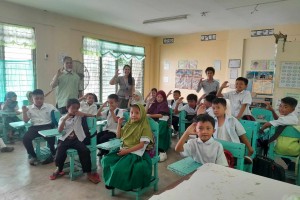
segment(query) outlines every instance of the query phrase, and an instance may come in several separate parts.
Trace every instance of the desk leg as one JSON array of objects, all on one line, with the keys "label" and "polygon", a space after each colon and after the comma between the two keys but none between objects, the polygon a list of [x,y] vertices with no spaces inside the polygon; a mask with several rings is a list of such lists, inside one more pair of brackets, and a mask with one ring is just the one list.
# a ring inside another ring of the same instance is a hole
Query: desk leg
[{"label": "desk leg", "polygon": [[2,132],[3,130],[2,137],[2,138],[5,144],[9,143],[8,142],[8,138],[6,124],[6,116],[4,115],[2,115],[3,123],[3,128]]}]

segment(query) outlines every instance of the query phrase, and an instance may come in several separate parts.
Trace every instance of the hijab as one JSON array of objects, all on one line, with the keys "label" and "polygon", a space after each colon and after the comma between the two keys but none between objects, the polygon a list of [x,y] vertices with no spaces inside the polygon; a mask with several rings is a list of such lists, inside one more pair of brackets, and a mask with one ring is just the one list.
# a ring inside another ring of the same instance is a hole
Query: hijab
[{"label": "hijab", "polygon": [[145,103],[142,95],[139,91],[135,91],[134,94],[138,96],[139,96],[140,101],[139,99],[139,101],[133,100],[131,104],[133,105],[134,104],[139,104],[137,103],[144,105]]},{"label": "hijab", "polygon": [[168,114],[168,116],[170,112],[169,110],[166,94],[164,91],[160,90],[161,91],[158,91],[156,96],[161,95],[163,97],[163,101],[159,103],[159,101],[158,103],[156,98],[153,104],[152,104],[148,110],[148,114]]},{"label": "hijab", "polygon": [[153,147],[154,140],[150,125],[147,118],[145,109],[143,105],[141,104],[136,104],[138,107],[140,111],[140,120],[133,122],[130,118],[129,120],[124,126],[121,130],[121,139],[123,142],[123,147],[131,148],[131,147],[135,146],[140,143],[141,136],[149,139],[150,141],[150,146],[152,146]]}]

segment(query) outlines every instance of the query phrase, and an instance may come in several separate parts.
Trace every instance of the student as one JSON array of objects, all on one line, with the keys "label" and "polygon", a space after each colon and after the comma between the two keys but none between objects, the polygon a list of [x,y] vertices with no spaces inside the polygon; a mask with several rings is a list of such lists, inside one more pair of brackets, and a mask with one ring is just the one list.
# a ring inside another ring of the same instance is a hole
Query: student
[{"label": "student", "polygon": [[150,106],[148,105],[152,103],[155,101],[158,90],[156,88],[152,88],[148,95],[146,96],[145,100],[146,106]]},{"label": "student", "polygon": [[123,190],[130,190],[134,189],[141,188],[148,186],[151,180],[152,168],[152,162],[150,157],[148,153],[145,153],[145,150],[153,148],[154,144],[153,135],[148,121],[146,116],[146,112],[144,106],[140,104],[136,104],[131,106],[130,113],[130,119],[121,130],[121,127],[123,120],[121,117],[118,121],[117,138],[121,138],[123,142],[122,146],[119,152],[109,154],[102,159],[101,162],[103,169],[103,176],[106,188],[109,189],[117,188]]},{"label": "student", "polygon": [[236,79],[235,86],[236,90],[222,94],[222,90],[225,88],[229,87],[228,85],[228,81],[225,81],[221,86],[217,93],[217,97],[223,97],[230,100],[231,108],[231,113],[235,118],[240,119],[245,115],[251,115],[251,113],[249,107],[251,105],[252,101],[251,93],[250,92],[246,90],[248,83],[248,79],[247,79],[243,77],[240,77]]},{"label": "student", "polygon": [[[1,105],[1,109],[4,111],[9,112],[13,112],[17,115],[21,114],[22,113],[18,111],[19,109],[18,105],[17,96],[15,92],[9,91],[11,92],[7,92],[5,98],[5,102]],[[12,116],[10,117],[6,117],[5,123],[4,125],[8,131],[8,137],[10,144],[14,144],[14,129],[8,124],[12,122],[22,121],[16,116]]]},{"label": "student", "polygon": [[[214,140],[212,136],[214,132],[215,121],[212,117],[206,114],[201,114],[196,117],[196,122],[190,125],[184,133],[176,145],[175,150],[176,152],[180,152],[185,157],[189,156],[193,158],[196,162],[204,164],[207,163],[213,163],[225,166],[228,166],[227,160],[224,153],[223,146],[218,142]],[[198,135],[198,138],[188,140],[190,135]]]},{"label": "student", "polygon": [[[97,144],[100,144],[108,141],[111,139],[116,137],[118,119],[123,117],[123,110],[119,108],[118,107],[118,95],[114,94],[110,94],[107,101],[100,107],[98,111],[97,116],[101,116],[102,118],[107,119],[107,123],[106,125],[100,133],[98,133],[97,138]],[[107,154],[109,151],[102,149],[98,149],[100,150],[98,154],[100,157]],[[104,106],[108,105],[107,104],[109,105],[109,109],[103,111]]]},{"label": "student", "polygon": [[31,105],[33,104],[32,94],[32,91],[28,91],[27,90],[26,97],[30,106]]},{"label": "student", "polygon": [[139,91],[135,91],[133,94],[133,95],[132,99],[131,97],[128,103],[128,109],[130,109],[131,105],[137,104],[137,103],[141,104],[145,106],[145,102],[143,98],[143,96]]},{"label": "student", "polygon": [[[182,103],[183,99],[183,97],[179,98],[176,104],[174,111],[174,113],[178,113],[182,111],[185,111],[187,113],[186,118],[187,120],[191,120],[196,116],[197,112],[197,95],[193,94],[189,94],[187,97],[187,104],[181,107],[181,109],[179,109],[179,105]],[[187,125],[188,126],[191,124]]]},{"label": "student", "polygon": [[204,97],[204,102],[201,104],[200,105],[197,110],[197,115],[202,114],[207,114],[213,117],[215,117],[213,112],[212,105],[212,101],[217,97],[214,95],[209,94]]},{"label": "student", "polygon": [[220,90],[219,89],[219,82],[214,79],[213,77],[215,73],[215,69],[212,67],[207,67],[205,71],[206,75],[207,75],[207,79],[201,78],[198,84],[198,87],[196,91],[198,94],[203,87],[204,93],[204,94],[208,95],[211,92]]},{"label": "student", "polygon": [[91,93],[88,93],[83,96],[84,97],[79,98],[80,103],[80,107],[79,111],[80,111],[84,113],[95,115],[97,114],[97,104],[96,106],[95,102],[98,102],[97,96],[95,94]]},{"label": "student", "polygon": [[153,103],[153,104],[146,106],[147,114],[150,117],[159,122],[159,142],[158,146],[160,153],[160,162],[166,161],[167,157],[166,151],[169,149],[170,145],[170,139],[171,139],[168,133],[169,131],[169,123],[168,123],[170,112],[165,92],[161,90],[159,91],[158,91],[156,95],[156,99]]},{"label": "student", "polygon": [[[263,134],[265,129],[272,126],[277,127],[279,126],[296,125],[298,124],[298,118],[295,112],[294,112],[298,102],[297,100],[291,97],[286,97],[281,99],[281,103],[279,106],[279,113],[281,116],[279,117],[276,113],[274,109],[269,105],[271,104],[267,104],[267,109],[271,111],[275,120],[273,120],[264,124],[260,129],[259,132]],[[278,132],[277,134],[275,133],[273,137],[272,136],[268,142],[270,143],[277,139],[280,135],[281,131],[278,135]]]},{"label": "student", "polygon": [[250,157],[253,153],[254,151],[251,145],[246,136],[246,132],[244,128],[240,122],[234,117],[226,114],[226,100],[222,98],[215,98],[212,103],[212,107],[215,117],[216,122],[215,129],[213,136],[218,139],[232,142],[237,143],[244,143],[246,147],[248,150],[248,155],[249,156],[245,157],[246,163],[252,163],[252,161]]},{"label": "student", "polygon": [[[170,109],[171,107],[173,111],[172,120],[172,124],[174,129],[174,133],[173,136],[174,136],[178,135],[179,125],[179,112],[175,112],[175,109],[177,102],[179,99],[181,95],[181,92],[179,90],[175,90],[173,93],[173,99],[169,101],[168,102]],[[182,108],[183,104],[184,103],[180,103],[178,106],[177,110],[180,110]],[[172,90],[170,90],[167,96],[168,97],[171,93],[172,95]]]},{"label": "student", "polygon": [[91,182],[96,183],[101,182],[97,174],[98,173],[91,173],[91,162],[90,151],[82,141],[86,138],[82,125],[82,117],[92,117],[93,115],[83,113],[79,111],[80,104],[77,99],[68,99],[66,107],[68,113],[60,118],[58,127],[58,131],[64,134],[60,138],[58,143],[55,161],[57,168],[50,177],[50,180],[54,180],[59,177],[64,175],[63,167],[67,156],[67,150],[71,148],[76,149],[78,153],[81,165],[84,173],[86,172],[88,178]]},{"label": "student", "polygon": [[[38,137],[42,137],[38,132],[38,131],[50,129],[54,128],[52,123],[51,114],[52,111],[57,110],[54,106],[50,104],[44,103],[44,92],[39,89],[35,89],[32,93],[33,104],[27,107],[25,106],[22,107],[23,115],[23,119],[26,124],[31,119],[31,125],[28,130],[25,134],[23,138],[23,144],[31,158],[29,161],[30,165],[34,166],[38,165],[40,161],[38,159],[33,147],[32,141]],[[55,137],[43,137],[48,143],[51,153],[51,154],[47,159],[42,162],[42,164],[47,164],[53,162],[55,154]]]},{"label": "student", "polygon": [[6,145],[3,140],[4,139],[0,138],[0,152],[4,153],[7,152],[12,152],[14,149],[14,147],[10,147],[6,146]]}]

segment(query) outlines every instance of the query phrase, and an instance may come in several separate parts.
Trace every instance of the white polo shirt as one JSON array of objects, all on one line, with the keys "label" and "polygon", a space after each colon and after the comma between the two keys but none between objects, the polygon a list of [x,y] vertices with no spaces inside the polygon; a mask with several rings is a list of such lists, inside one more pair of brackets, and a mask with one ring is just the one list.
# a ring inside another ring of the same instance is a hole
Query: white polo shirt
[{"label": "white polo shirt", "polygon": [[80,107],[79,111],[83,112],[83,113],[95,115],[97,114],[97,106],[94,102],[92,105],[90,105],[86,102],[85,101],[81,101],[80,103]]},{"label": "white polo shirt", "polygon": [[[74,131],[78,139],[78,140],[82,142],[85,138],[86,137],[82,126],[82,117],[78,116],[74,116],[73,118],[69,118],[65,123],[64,130],[65,133],[59,139],[63,141],[70,135],[70,133]],[[59,126],[67,115],[65,115],[60,118],[58,125]]]},{"label": "white polo shirt", "polygon": [[239,113],[242,106],[242,104],[247,104],[244,113],[241,115],[251,115],[251,110],[250,112],[249,106],[251,105],[252,101],[251,93],[249,91],[245,90],[244,90],[239,93],[238,93],[235,91],[231,91],[223,94],[224,98],[230,100],[231,108],[231,114],[235,117],[237,117],[238,113]]},{"label": "white polo shirt", "polygon": [[220,143],[216,141],[211,137],[208,141],[204,142],[199,138],[188,140],[188,142],[183,145],[184,150],[185,151],[181,152],[181,155],[186,157],[189,156],[193,158],[196,162],[204,164],[207,163],[213,163],[225,166],[228,166],[227,160],[224,153],[223,147]]},{"label": "white polo shirt", "polygon": [[193,115],[197,114],[197,105],[195,109],[191,107],[187,104],[183,106],[179,109],[177,110],[182,111],[183,111],[183,110],[187,112],[187,115]]},{"label": "white polo shirt", "polygon": [[[171,107],[174,112],[174,110],[175,108],[178,100],[175,101],[174,99],[172,100],[168,100],[169,107]],[[178,110],[179,110],[183,107],[183,103],[180,103],[178,106]],[[173,116],[179,117],[179,114],[174,114],[173,112]],[[172,101],[174,101],[173,104],[172,103],[171,105]]]},{"label": "white polo shirt", "polygon": [[[107,119],[107,123],[105,127],[104,126],[103,131],[106,130],[110,131],[111,132],[116,133],[117,131],[117,127],[118,123],[114,121],[113,117],[112,116],[110,111],[108,110],[106,110],[101,112],[101,116],[106,119]],[[117,116],[117,117],[122,118],[123,116],[123,111],[124,113],[123,109],[118,108],[117,107],[114,111],[115,115],[117,110],[117,109],[119,110]],[[107,114],[108,111],[108,116]]]},{"label": "white polo shirt", "polygon": [[297,125],[298,123],[298,118],[295,112],[291,112],[293,113],[289,113],[288,115],[279,117],[277,120],[270,121],[269,123],[273,124],[271,125],[275,127],[282,125]]},{"label": "white polo shirt", "polygon": [[43,125],[51,124],[52,123],[51,116],[51,111],[54,110],[58,110],[52,105],[47,103],[43,103],[42,107],[40,109],[38,108],[33,104],[29,106],[28,105],[28,110],[26,114],[27,114],[28,118],[30,118],[32,126],[36,126]]}]

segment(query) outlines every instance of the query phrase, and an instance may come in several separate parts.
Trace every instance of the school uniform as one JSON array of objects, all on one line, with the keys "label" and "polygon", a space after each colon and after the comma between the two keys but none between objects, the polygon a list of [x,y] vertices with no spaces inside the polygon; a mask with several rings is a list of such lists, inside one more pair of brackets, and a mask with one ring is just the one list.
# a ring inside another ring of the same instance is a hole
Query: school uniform
[{"label": "school uniform", "polygon": [[[91,172],[91,164],[90,151],[87,147],[83,142],[83,141],[86,137],[82,125],[82,117],[78,116],[74,116],[73,118],[68,118],[70,119],[66,120],[64,129],[63,134],[59,139],[55,160],[56,165],[59,169],[59,172],[63,170],[64,163],[66,159],[67,155],[67,150],[71,148],[77,150],[79,156],[80,162],[82,166],[83,172]],[[64,116],[60,118],[58,127],[62,123],[64,119],[67,115],[64,115]]]},{"label": "school uniform", "polygon": [[[190,107],[188,104],[185,105],[178,111],[182,112],[180,111],[185,111],[186,113],[186,119],[188,120],[192,120],[192,118],[196,116],[197,112],[197,106],[194,108]],[[190,126],[192,124],[190,123],[186,123],[186,127]]]},{"label": "school uniform", "polygon": [[96,115],[98,110],[97,107],[98,106],[94,103],[91,105],[90,105],[86,102],[85,101],[81,101],[80,103],[80,107],[79,111],[83,112],[84,113],[89,114]]},{"label": "school uniform", "polygon": [[[118,123],[115,121],[114,120],[111,114],[110,110],[106,110],[102,112],[101,111],[101,116],[106,119],[107,119],[107,123],[104,127],[102,131],[97,135],[97,144],[105,143],[111,139],[116,137],[117,127]],[[120,118],[124,117],[123,116],[123,110],[119,108],[116,108],[114,111],[115,115]],[[109,151],[101,149],[101,153],[99,155],[101,156],[107,154]]]},{"label": "school uniform", "polygon": [[[179,114],[174,114],[173,112],[172,119],[172,124],[175,131],[178,131],[179,127]],[[177,101],[179,100],[170,100],[172,101],[168,102],[170,107],[171,107],[173,111],[174,111],[177,104]],[[183,105],[181,102],[178,106],[178,110],[182,108],[183,106]]]},{"label": "school uniform", "polygon": [[[1,109],[7,112],[15,112],[19,110],[18,103],[17,101],[13,102],[10,102],[12,103],[8,104],[6,108],[4,110],[4,104],[5,104],[4,102],[1,106]],[[22,121],[16,116],[9,116],[11,117],[6,117],[5,123],[4,126],[9,130],[13,130],[13,128],[8,124],[12,122]]]},{"label": "school uniform", "polygon": [[244,128],[240,122],[234,117],[227,115],[225,117],[225,121],[222,127],[219,127],[218,124],[218,120],[216,116],[215,118],[215,122],[216,120],[215,127],[215,131],[213,135],[213,137],[219,139],[237,143],[240,143],[240,141],[239,137],[245,134],[246,132]]},{"label": "school uniform", "polygon": [[204,142],[199,138],[191,139],[186,143],[183,146],[184,151],[180,153],[182,154],[181,155],[186,157],[188,156],[192,157],[195,161],[202,164],[209,163],[213,163],[225,166],[228,166],[227,160],[224,153],[223,147],[220,143],[216,141],[215,141],[212,136],[208,141]]},{"label": "school uniform", "polygon": [[219,82],[214,79],[213,78],[212,82],[210,82],[207,79],[203,80],[199,85],[198,83],[198,87],[196,91],[199,92],[200,92],[200,91],[203,87],[204,93],[208,95],[211,92],[215,92],[213,91],[217,92],[219,88]]},{"label": "school uniform", "polygon": [[212,117],[215,117],[212,107],[208,107],[210,108],[206,109],[206,113]]},{"label": "school uniform", "polygon": [[298,123],[298,118],[295,112],[291,112],[293,113],[289,113],[288,115],[279,117],[277,120],[273,120],[269,122],[270,124],[271,122],[272,126],[276,127],[281,125],[285,126],[283,125],[297,125]]},{"label": "school uniform", "polygon": [[[28,129],[23,138],[23,143],[26,149],[28,154],[32,156],[34,158],[36,158],[36,154],[34,150],[32,142],[34,139],[38,137],[42,137],[38,132],[38,131],[50,129],[54,128],[53,123],[52,125],[51,113],[53,110],[57,110],[53,105],[45,103],[44,102],[40,109],[33,104],[33,105],[28,106],[27,117],[30,118],[32,124]],[[52,155],[55,155],[55,137],[44,137],[44,138],[48,143]]]},{"label": "school uniform", "polygon": [[245,111],[243,112],[242,116],[247,115],[251,115],[250,106],[252,102],[252,99],[250,91],[244,90],[239,93],[236,92],[236,89],[235,91],[231,91],[223,94],[223,97],[230,100],[231,108],[231,114],[236,118],[240,111],[241,110],[242,104],[247,104],[246,107]]}]

